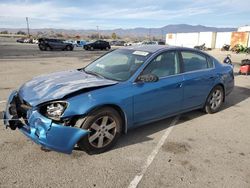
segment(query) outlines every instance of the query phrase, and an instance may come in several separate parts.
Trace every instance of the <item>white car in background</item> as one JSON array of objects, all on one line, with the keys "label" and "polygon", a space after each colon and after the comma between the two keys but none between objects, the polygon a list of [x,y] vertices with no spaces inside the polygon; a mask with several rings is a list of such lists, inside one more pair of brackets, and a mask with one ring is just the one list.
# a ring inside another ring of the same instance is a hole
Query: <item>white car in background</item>
[{"label": "white car in background", "polygon": [[135,46],[142,45],[142,42],[138,41],[134,41],[136,42],[128,42],[123,45],[125,46]]},{"label": "white car in background", "polygon": [[38,39],[32,39],[32,43],[34,44],[38,44]]}]

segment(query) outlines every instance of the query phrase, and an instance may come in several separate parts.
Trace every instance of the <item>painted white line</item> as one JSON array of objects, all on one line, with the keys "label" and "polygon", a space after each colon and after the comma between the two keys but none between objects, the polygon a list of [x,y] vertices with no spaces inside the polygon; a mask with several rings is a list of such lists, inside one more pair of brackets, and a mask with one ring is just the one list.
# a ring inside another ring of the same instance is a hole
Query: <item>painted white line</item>
[{"label": "painted white line", "polygon": [[127,187],[130,188],[136,188],[140,182],[147,170],[151,164],[158,153],[160,149],[165,142],[167,138],[171,132],[173,128],[173,127],[178,121],[180,116],[176,116],[172,121],[170,124],[169,128],[167,128],[165,132],[159,141],[154,149],[148,157],[145,164],[143,165],[141,170],[134,178],[130,183],[131,184]]},{"label": "painted white line", "polygon": [[0,104],[8,102],[6,101],[0,101]]}]

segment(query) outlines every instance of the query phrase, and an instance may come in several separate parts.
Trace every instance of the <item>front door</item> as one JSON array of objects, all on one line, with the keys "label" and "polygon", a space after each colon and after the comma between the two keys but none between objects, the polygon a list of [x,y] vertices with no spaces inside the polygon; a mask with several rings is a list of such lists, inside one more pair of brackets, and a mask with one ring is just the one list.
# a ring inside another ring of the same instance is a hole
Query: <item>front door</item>
[{"label": "front door", "polygon": [[147,67],[143,70],[142,74],[154,74],[160,79],[156,82],[149,82],[143,83],[137,82],[133,85],[134,97],[134,124],[140,124],[159,119],[177,113],[180,109],[182,105],[183,91],[182,87],[183,75],[179,74],[180,72],[180,65],[178,55],[178,53],[174,51],[164,52],[159,55],[150,62]]}]

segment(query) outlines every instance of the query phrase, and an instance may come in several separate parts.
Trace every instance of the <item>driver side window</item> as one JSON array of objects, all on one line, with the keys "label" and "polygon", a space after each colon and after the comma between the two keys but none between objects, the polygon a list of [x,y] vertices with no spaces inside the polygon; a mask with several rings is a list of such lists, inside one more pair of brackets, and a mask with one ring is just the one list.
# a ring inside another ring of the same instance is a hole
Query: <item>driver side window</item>
[{"label": "driver side window", "polygon": [[180,73],[180,66],[178,57],[178,53],[174,51],[170,51],[172,52],[164,52],[153,59],[147,66],[144,70],[143,73],[143,75],[148,74],[153,74],[159,77],[160,78],[168,76],[173,75]]}]

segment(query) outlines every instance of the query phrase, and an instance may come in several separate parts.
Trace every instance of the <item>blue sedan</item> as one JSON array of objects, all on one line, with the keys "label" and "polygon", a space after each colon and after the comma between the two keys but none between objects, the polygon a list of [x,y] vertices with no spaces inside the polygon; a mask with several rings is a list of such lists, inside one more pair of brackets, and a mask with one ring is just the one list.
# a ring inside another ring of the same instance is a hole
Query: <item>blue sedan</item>
[{"label": "blue sedan", "polygon": [[155,46],[151,45],[123,48],[112,51],[99,58],[84,68],[50,74],[45,76],[36,77],[21,86],[18,90],[11,93],[4,114],[4,125],[14,130],[18,128],[22,132],[28,137],[45,148],[69,154],[77,144],[79,148],[91,153],[101,153],[111,148],[117,141],[121,134],[135,127],[189,111],[197,109],[203,109],[208,113],[215,113],[220,109],[227,95],[233,90],[234,84],[233,70],[231,66],[219,62],[213,57],[203,52],[193,49],[177,47]]}]

